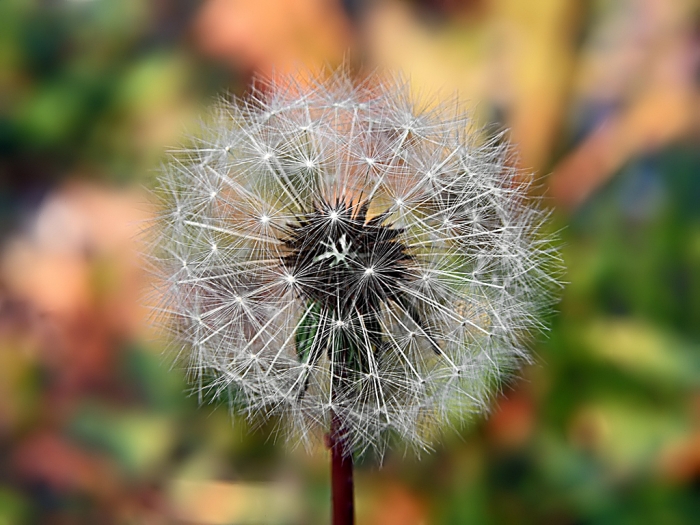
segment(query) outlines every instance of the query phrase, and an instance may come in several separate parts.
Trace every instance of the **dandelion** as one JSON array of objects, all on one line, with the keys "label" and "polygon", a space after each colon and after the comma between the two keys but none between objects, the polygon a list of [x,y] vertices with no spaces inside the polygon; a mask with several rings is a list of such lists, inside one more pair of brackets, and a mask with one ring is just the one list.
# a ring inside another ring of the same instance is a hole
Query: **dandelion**
[{"label": "dandelion", "polygon": [[541,327],[538,317],[556,280],[557,255],[539,231],[547,216],[527,199],[529,186],[508,162],[509,149],[502,136],[485,139],[455,104],[424,110],[414,103],[405,82],[354,84],[340,72],[329,80],[308,84],[277,78],[243,100],[221,104],[205,138],[194,148],[177,153],[162,175],[157,194],[162,203],[153,253],[162,284],[158,291],[166,323],[188,361],[192,378],[200,392],[234,395],[237,407],[252,419],[274,417],[288,437],[305,444],[327,432],[336,465],[352,472],[351,454],[372,451],[382,455],[394,439],[426,451],[441,430],[486,410],[494,387],[528,358],[524,336]]}]

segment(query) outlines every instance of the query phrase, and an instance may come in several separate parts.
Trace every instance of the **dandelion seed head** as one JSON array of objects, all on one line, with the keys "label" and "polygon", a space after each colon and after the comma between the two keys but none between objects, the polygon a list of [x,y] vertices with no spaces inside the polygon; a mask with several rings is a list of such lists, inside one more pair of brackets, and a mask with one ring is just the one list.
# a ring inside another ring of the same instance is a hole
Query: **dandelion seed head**
[{"label": "dandelion seed head", "polygon": [[[540,317],[559,284],[560,265],[556,249],[542,231],[548,216],[528,195],[530,182],[509,163],[509,147],[502,137],[491,138],[474,127],[468,116],[448,105],[424,110],[412,100],[406,82],[355,83],[339,72],[327,80],[301,84],[289,79],[276,79],[246,99],[224,104],[200,145],[176,155],[163,172],[156,192],[162,211],[154,229],[152,260],[161,284],[157,290],[164,324],[178,348],[189,349],[190,367],[201,390],[237,393],[249,418],[274,417],[293,442],[309,443],[327,430],[333,413],[341,423],[349,451],[375,451],[381,455],[396,436],[417,450],[428,450],[439,432],[486,410],[495,384],[512,374],[529,357],[524,349],[528,334],[542,330]],[[204,374],[214,378],[212,385],[201,385]]]}]

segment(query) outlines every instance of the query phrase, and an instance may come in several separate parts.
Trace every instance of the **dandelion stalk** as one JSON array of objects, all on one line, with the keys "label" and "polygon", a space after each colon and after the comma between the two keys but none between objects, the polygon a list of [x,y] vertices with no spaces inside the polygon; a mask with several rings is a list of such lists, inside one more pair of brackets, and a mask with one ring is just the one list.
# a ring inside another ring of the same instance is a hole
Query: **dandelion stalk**
[{"label": "dandelion stalk", "polygon": [[429,450],[438,433],[485,410],[497,384],[529,359],[524,342],[528,333],[542,328],[539,317],[558,281],[559,257],[541,230],[548,217],[528,197],[529,183],[513,169],[504,137],[485,138],[454,103],[423,110],[413,101],[404,82],[354,84],[342,71],[325,81],[298,83],[290,79],[275,79],[246,99],[222,104],[197,146],[174,154],[155,191],[161,205],[152,254],[162,284],[158,289],[163,321],[184,356],[200,393],[236,394],[235,407],[254,421],[274,417],[280,430],[294,443],[309,445],[325,434],[332,458],[334,523],[353,523],[352,455],[372,450],[381,458],[388,446],[401,441],[417,451]]},{"label": "dandelion stalk", "polygon": [[332,525],[351,525],[355,524],[353,465],[352,455],[346,453],[346,448],[342,441],[342,426],[338,417],[333,414],[328,438],[328,446],[331,456]]}]

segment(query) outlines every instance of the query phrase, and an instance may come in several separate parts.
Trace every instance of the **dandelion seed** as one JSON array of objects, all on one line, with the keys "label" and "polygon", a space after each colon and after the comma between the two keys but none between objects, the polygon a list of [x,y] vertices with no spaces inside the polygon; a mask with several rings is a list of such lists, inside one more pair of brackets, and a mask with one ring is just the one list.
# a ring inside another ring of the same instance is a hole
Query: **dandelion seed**
[{"label": "dandelion seed", "polygon": [[428,450],[438,432],[485,410],[496,378],[504,378],[529,358],[522,348],[527,334],[541,328],[539,316],[558,281],[559,260],[549,240],[539,232],[548,216],[527,198],[529,186],[508,161],[508,147],[503,140],[491,140],[474,130],[468,117],[445,107],[422,112],[412,103],[405,82],[355,86],[341,73],[311,88],[291,81],[274,81],[248,99],[225,105],[201,147],[177,156],[163,174],[158,192],[162,208],[153,253],[163,284],[158,291],[166,321],[180,347],[191,348],[191,368],[200,379],[206,370],[220,392],[239,391],[250,417],[276,415],[291,439],[307,443],[332,427],[343,436],[346,452],[373,450],[381,455],[395,435],[419,450]]}]

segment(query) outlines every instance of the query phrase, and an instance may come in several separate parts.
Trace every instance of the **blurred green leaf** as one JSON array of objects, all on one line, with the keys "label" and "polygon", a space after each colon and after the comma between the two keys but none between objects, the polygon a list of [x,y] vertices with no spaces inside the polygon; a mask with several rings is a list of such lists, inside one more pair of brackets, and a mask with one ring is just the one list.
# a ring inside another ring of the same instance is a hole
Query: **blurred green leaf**
[{"label": "blurred green leaf", "polygon": [[23,522],[29,518],[30,514],[30,510],[29,503],[24,496],[12,489],[7,487],[0,486],[0,525],[15,525]]},{"label": "blurred green leaf", "polygon": [[73,437],[86,445],[106,452],[114,457],[124,469],[126,473],[135,476],[146,476],[166,461],[173,448],[176,436],[174,422],[171,418],[160,414],[134,410],[115,410],[98,404],[84,406],[70,424],[70,430]]},{"label": "blurred green leaf", "polygon": [[606,319],[593,322],[583,332],[585,341],[593,356],[615,366],[628,373],[635,375],[651,384],[662,384],[668,387],[686,389],[700,386],[700,345],[691,344],[674,334],[655,328],[651,324],[631,319]]}]

